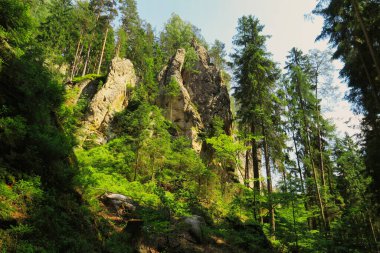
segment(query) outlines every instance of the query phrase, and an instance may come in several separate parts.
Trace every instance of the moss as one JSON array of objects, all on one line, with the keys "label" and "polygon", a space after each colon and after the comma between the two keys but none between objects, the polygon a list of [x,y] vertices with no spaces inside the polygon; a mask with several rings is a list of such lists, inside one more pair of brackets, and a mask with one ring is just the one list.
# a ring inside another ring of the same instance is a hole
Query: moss
[{"label": "moss", "polygon": [[104,84],[106,77],[106,75],[96,74],[88,74],[84,76],[82,76],[74,77],[72,81],[74,83],[79,83],[85,80],[99,80],[103,82]]}]

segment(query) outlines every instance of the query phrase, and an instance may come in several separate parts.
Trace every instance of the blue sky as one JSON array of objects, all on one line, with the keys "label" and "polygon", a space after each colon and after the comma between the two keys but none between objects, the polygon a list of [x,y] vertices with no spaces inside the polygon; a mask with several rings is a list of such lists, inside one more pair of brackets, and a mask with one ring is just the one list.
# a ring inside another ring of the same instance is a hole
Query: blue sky
[{"label": "blue sky", "polygon": [[[201,29],[202,34],[208,43],[212,43],[215,39],[219,39],[226,44],[227,53],[232,53],[232,39],[235,33],[238,18],[244,15],[255,15],[265,27],[264,34],[272,36],[267,43],[267,48],[272,54],[275,61],[283,65],[289,50],[293,47],[297,47],[306,53],[311,49],[316,48],[323,50],[328,48],[327,41],[322,41],[314,42],[322,29],[323,21],[321,17],[314,17],[312,21],[305,19],[305,15],[310,13],[318,2],[315,0],[137,0],[138,10],[141,18],[152,24],[157,32],[161,31],[165,23],[170,17],[173,12],[180,15],[182,19],[190,22]],[[335,83],[339,84],[340,97],[334,106],[334,111],[324,114],[333,120],[337,126],[338,130],[342,132],[347,131],[352,134],[356,132],[349,128],[344,122],[351,118],[351,124],[358,125],[359,118],[354,116],[349,110],[350,106],[347,102],[343,100],[343,94],[347,90],[346,85],[340,83],[338,76],[338,71],[335,72]],[[342,65],[338,62],[333,62],[337,69]]]},{"label": "blue sky", "polygon": [[157,31],[161,31],[165,22],[169,19],[171,13],[177,13],[185,20],[190,22],[201,29],[203,35],[210,44],[216,39],[218,39],[225,43],[228,51],[231,51],[232,43],[232,38],[235,33],[238,18],[242,16],[251,14],[257,17],[265,26],[264,33],[272,36],[267,45],[269,51],[273,53],[274,60],[282,64],[288,51],[294,46],[299,48],[306,52],[312,48],[326,48],[326,42],[322,42],[314,43],[316,37],[321,30],[323,19],[320,17],[316,17],[313,22],[305,21],[304,14],[310,13],[316,4],[316,0],[138,0],[138,9],[141,17],[153,25]]}]

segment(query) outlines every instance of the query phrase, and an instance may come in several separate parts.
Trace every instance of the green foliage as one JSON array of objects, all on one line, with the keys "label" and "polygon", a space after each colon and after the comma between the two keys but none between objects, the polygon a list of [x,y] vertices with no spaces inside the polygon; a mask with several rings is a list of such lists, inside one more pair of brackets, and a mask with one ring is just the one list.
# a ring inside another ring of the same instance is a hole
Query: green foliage
[{"label": "green foliage", "polygon": [[[378,184],[378,110],[378,68],[376,63],[378,48],[378,6],[372,1],[321,1],[314,12],[326,18],[322,36],[330,36],[332,44],[338,47],[333,57],[342,59],[344,63],[341,73],[349,82],[351,100],[357,103],[364,114],[365,153],[350,138],[336,139],[333,127],[321,114],[319,93],[322,76],[329,72],[327,55],[314,51],[307,55],[294,48],[290,51],[286,67],[286,74],[279,83],[279,71],[265,47],[267,36],[261,34],[264,28],[254,16],[245,16],[238,20],[237,34],[234,38],[235,52],[232,56],[236,86],[233,91],[236,100],[238,131],[226,136],[223,119],[215,118],[202,137],[205,147],[200,154],[193,150],[190,139],[181,136],[177,125],[164,117],[161,109],[154,105],[160,90],[156,79],[164,64],[180,47],[186,50],[184,72],[197,74],[198,56],[194,48],[196,42],[208,47],[198,28],[173,13],[157,39],[151,25],[140,19],[135,0],[98,0],[84,1],[56,0],[46,1],[2,0],[0,4],[0,248],[3,252],[134,252],[132,235],[124,232],[126,224],[111,219],[99,197],[106,192],[119,193],[130,197],[138,203],[137,214],[144,222],[142,228],[144,243],[171,236],[184,228],[176,228],[175,222],[186,216],[200,215],[206,219],[204,235],[225,241],[225,250],[236,252],[375,252],[379,223],[376,210],[378,203],[371,194]],[[127,109],[117,115],[111,124],[111,139],[105,144],[79,147],[74,150],[75,136],[88,106],[89,98],[79,97],[76,84],[90,79],[100,89],[105,81],[105,76],[93,74],[100,63],[100,70],[104,72],[115,55],[128,58],[133,62],[139,82],[131,95]],[[220,70],[226,68],[224,44],[216,39],[210,50],[211,62]],[[182,90],[173,77],[162,91],[173,100]],[[254,180],[244,176],[241,159],[243,154],[248,158],[245,173],[254,173]],[[120,28],[115,32],[112,22],[119,14]],[[235,170],[240,172],[245,185],[236,182]],[[222,70],[222,80],[228,84],[231,77]],[[72,88],[63,87],[62,79],[71,80]],[[272,187],[272,177],[279,181],[278,187]],[[265,165],[267,177],[260,174]],[[323,224],[323,213],[327,221]]]},{"label": "green foliage", "polygon": [[104,83],[105,81],[106,76],[101,74],[88,74],[84,76],[79,76],[72,79],[73,84],[74,83],[78,83],[82,82],[86,80],[96,80],[98,79],[103,81]]},{"label": "green foliage", "polygon": [[234,141],[233,137],[223,133],[215,137],[214,137],[206,139],[206,143],[210,144],[213,148],[215,151],[215,155],[218,161],[220,161],[223,165],[224,166],[228,166],[227,163],[228,165],[233,167],[237,166],[238,162],[238,158],[239,154],[248,149],[244,145],[236,141]]},{"label": "green foliage", "polygon": [[[165,25],[164,29],[160,35],[160,42],[164,52],[165,52],[167,58],[171,57],[175,53],[177,49],[183,48],[187,51],[191,50],[192,47],[191,42],[195,39],[203,44],[207,46],[206,42],[200,33],[200,29],[196,27],[190,23],[185,21],[181,19],[179,15],[173,13],[171,17]],[[190,65],[191,63],[191,59],[193,59],[194,55],[190,53]]]},{"label": "green foliage", "polygon": [[179,96],[180,92],[180,86],[179,84],[174,77],[172,77],[169,83],[164,87],[163,92],[165,95],[171,97],[169,98],[174,98],[178,96]]},{"label": "green foliage", "polygon": [[218,40],[215,40],[211,47],[209,51],[209,53],[211,60],[210,60],[216,67],[220,69],[224,69],[226,66],[227,60],[226,62],[225,56],[226,58],[227,54],[225,50],[225,44],[222,42]]},{"label": "green foliage", "polygon": [[322,16],[324,20],[323,30],[317,39],[329,38],[330,45],[334,48],[333,58],[342,60],[343,66],[340,71],[340,75],[347,83],[349,88],[348,99],[355,104],[354,111],[363,114],[365,118],[361,121],[364,136],[363,140],[366,151],[366,163],[367,173],[374,179],[370,190],[376,192],[376,199],[380,199],[380,164],[378,158],[380,138],[379,124],[380,102],[379,82],[380,78],[380,65],[379,58],[380,50],[378,46],[380,39],[380,32],[379,28],[380,20],[380,9],[379,4],[375,1],[343,0],[339,1],[319,1],[312,13]]},{"label": "green foliage", "polygon": [[198,54],[197,53],[193,47],[191,47],[187,49],[185,56],[184,66],[184,70],[191,72],[190,73],[196,74],[199,73],[200,72],[194,69],[196,66],[199,60]]}]

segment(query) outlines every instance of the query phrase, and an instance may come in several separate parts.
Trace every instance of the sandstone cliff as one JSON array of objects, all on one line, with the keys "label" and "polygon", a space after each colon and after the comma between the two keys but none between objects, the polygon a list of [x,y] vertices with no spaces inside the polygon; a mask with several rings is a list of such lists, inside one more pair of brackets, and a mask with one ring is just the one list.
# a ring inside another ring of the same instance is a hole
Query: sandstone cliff
[{"label": "sandstone cliff", "polygon": [[[209,128],[215,116],[219,116],[224,122],[224,129],[227,134],[231,134],[232,122],[232,114],[230,108],[230,100],[227,87],[223,82],[222,73],[211,62],[207,50],[202,46],[194,42],[193,46],[196,52],[198,59],[193,68],[187,70],[183,68],[186,55],[185,49],[178,49],[174,56],[169,60],[168,65],[164,67],[159,76],[159,80],[161,93],[158,104],[165,109],[165,116],[179,127],[181,133],[187,136],[192,140],[193,148],[199,152],[202,148],[202,143],[197,134]],[[167,88],[174,81],[179,87],[179,93],[176,97],[168,95]]]},{"label": "sandstone cliff", "polygon": [[232,113],[230,107],[230,99],[227,87],[224,82],[221,71],[211,64],[209,54],[205,48],[194,41],[193,45],[198,57],[198,61],[192,70],[188,70],[183,72],[184,85],[189,93],[192,101],[196,106],[201,117],[203,123],[206,128],[208,128],[212,122],[213,118],[217,116],[221,118],[224,122],[224,129],[227,134],[231,135],[232,123]]},{"label": "sandstone cliff", "polygon": [[[160,88],[161,92],[159,100],[159,105],[165,109],[165,116],[179,127],[180,133],[190,138],[194,149],[200,151],[202,145],[198,138],[197,134],[203,127],[202,121],[200,116],[193,103],[188,91],[183,83],[182,72],[186,53],[184,49],[178,49],[175,55],[170,60],[168,65],[160,72],[158,79],[160,83]],[[169,95],[167,87],[171,84],[173,85],[174,81],[174,85],[178,85],[178,93],[173,96]]]},{"label": "sandstone cliff", "polygon": [[112,60],[106,82],[98,91],[94,92],[94,88],[92,87],[90,82],[82,88],[83,84],[79,86],[82,92],[86,91],[90,92],[88,111],[84,119],[82,127],[79,134],[82,138],[81,142],[83,142],[90,138],[96,143],[102,143],[106,142],[109,129],[110,122],[115,113],[122,111],[128,104],[129,94],[131,90],[136,84],[136,77],[133,65],[130,60],[118,58]]}]

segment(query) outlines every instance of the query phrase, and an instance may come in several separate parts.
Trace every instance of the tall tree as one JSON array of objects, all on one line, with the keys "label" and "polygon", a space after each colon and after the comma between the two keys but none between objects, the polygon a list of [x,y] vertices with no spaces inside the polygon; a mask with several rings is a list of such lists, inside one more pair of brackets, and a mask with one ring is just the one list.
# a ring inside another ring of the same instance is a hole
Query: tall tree
[{"label": "tall tree", "polygon": [[103,57],[106,46],[106,44],[108,36],[108,31],[109,33],[111,23],[114,19],[117,14],[116,4],[114,1],[110,1],[105,3],[106,8],[105,9],[103,12],[104,17],[102,18],[104,19],[103,21],[105,28],[105,32],[103,41],[102,46],[100,57],[97,70],[97,74],[100,74],[101,64],[102,66]]},{"label": "tall tree", "polygon": [[322,32],[317,39],[329,38],[330,44],[336,49],[334,53],[334,58],[342,60],[344,65],[340,73],[342,77],[346,80],[350,88],[349,99],[356,104],[356,111],[364,114],[364,119],[362,122],[367,159],[366,160],[367,173],[373,177],[372,191],[377,192],[377,200],[380,196],[380,163],[376,156],[380,151],[380,126],[379,122],[380,108],[380,71],[379,67],[380,43],[380,6],[378,1],[364,0],[333,0],[328,1],[320,1],[313,12],[324,17],[324,24]]},{"label": "tall tree", "polygon": [[261,34],[264,27],[260,24],[258,19],[252,16],[244,16],[238,20],[237,33],[234,38],[235,52],[232,56],[235,66],[234,73],[237,84],[234,88],[234,96],[238,105],[237,116],[239,123],[249,129],[251,137],[252,157],[253,162],[254,190],[258,197],[261,191],[260,186],[260,167],[259,160],[261,155],[260,148],[263,151],[267,176],[267,188],[269,196],[269,210],[271,218],[271,233],[274,235],[275,224],[274,219],[274,209],[271,202],[272,188],[270,161],[271,161],[269,144],[274,130],[271,116],[275,111],[273,102],[276,81],[279,77],[279,71],[275,64],[270,58],[270,54],[266,51],[265,44],[267,36]]},{"label": "tall tree", "polygon": [[[308,57],[299,50],[295,48],[292,48],[288,56],[288,60],[286,63],[287,74],[290,80],[288,90],[292,105],[290,109],[291,116],[299,122],[295,123],[299,126],[298,137],[299,142],[303,149],[303,162],[305,169],[305,176],[308,178],[313,178],[314,182],[315,198],[320,211],[320,217],[322,221],[322,228],[326,229],[326,220],[323,200],[321,192],[315,162],[315,157],[314,136],[313,131],[315,127],[314,118],[316,118],[314,115],[318,114],[317,118],[319,117],[319,113],[315,110],[316,100],[312,88],[311,78],[312,74],[311,67]],[[309,195],[312,191],[312,187],[308,186]],[[300,158],[298,153],[297,157]]]},{"label": "tall tree", "polygon": [[160,40],[162,48],[165,53],[167,58],[171,57],[175,52],[178,48],[183,48],[187,50],[193,47],[191,44],[194,38],[199,42],[205,46],[208,46],[203,37],[200,33],[200,29],[196,27],[190,23],[183,20],[181,18],[179,15],[173,13],[169,20],[165,25],[164,29],[160,35]]},{"label": "tall tree", "polygon": [[222,42],[218,40],[215,40],[210,49],[209,52],[210,57],[213,64],[220,69],[224,69],[226,66],[227,61],[226,63],[225,57],[227,56],[227,54],[225,50],[225,44]]}]

